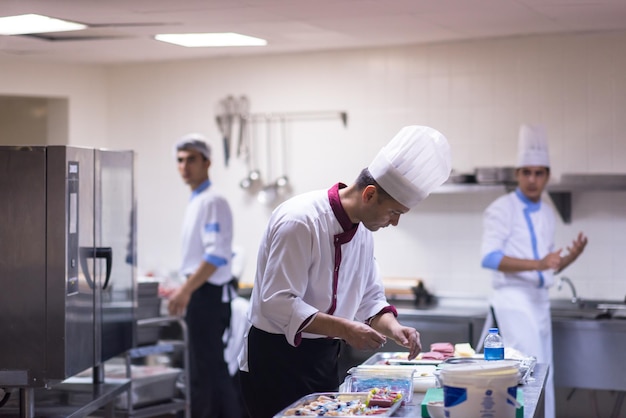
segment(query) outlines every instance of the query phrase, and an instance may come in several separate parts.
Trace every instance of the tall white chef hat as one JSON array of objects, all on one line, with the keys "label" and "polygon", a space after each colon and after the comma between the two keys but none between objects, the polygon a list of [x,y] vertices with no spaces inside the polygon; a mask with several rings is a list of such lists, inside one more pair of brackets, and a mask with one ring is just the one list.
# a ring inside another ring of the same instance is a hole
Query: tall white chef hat
[{"label": "tall white chef hat", "polygon": [[202,134],[196,133],[190,133],[185,135],[178,140],[175,146],[175,153],[181,150],[194,150],[200,152],[206,159],[210,159],[211,149],[207,142],[207,140]]},{"label": "tall white chef hat", "polygon": [[435,129],[425,126],[408,126],[403,128],[386,146],[382,148],[368,167],[369,172],[380,186],[397,201],[403,205],[410,208],[416,205],[447,180],[451,172],[451,161],[450,148],[445,136]]},{"label": "tall white chef hat", "polygon": [[519,134],[517,167],[532,166],[550,167],[550,165],[547,138],[545,130],[542,126],[523,124],[520,128]]}]

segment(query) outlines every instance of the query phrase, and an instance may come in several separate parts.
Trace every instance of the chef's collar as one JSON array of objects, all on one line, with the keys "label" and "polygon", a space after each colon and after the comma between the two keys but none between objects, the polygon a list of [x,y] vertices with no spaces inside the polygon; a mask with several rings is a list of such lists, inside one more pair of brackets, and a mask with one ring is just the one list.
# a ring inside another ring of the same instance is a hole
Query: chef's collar
[{"label": "chef's collar", "polygon": [[202,183],[195,189],[193,190],[191,195],[190,200],[210,187],[211,183],[209,179],[207,179]]},{"label": "chef's collar", "polygon": [[358,227],[358,223],[356,224],[351,221],[342,204],[341,203],[339,195],[339,190],[348,186],[342,183],[337,183],[328,190],[328,196],[331,207],[335,216],[339,222],[344,231],[349,231]]},{"label": "chef's collar", "polygon": [[540,209],[541,205],[541,200],[535,202],[531,200],[525,195],[523,193],[519,187],[517,187],[515,191],[516,194],[519,199],[527,206],[528,210],[532,211],[536,211]]}]

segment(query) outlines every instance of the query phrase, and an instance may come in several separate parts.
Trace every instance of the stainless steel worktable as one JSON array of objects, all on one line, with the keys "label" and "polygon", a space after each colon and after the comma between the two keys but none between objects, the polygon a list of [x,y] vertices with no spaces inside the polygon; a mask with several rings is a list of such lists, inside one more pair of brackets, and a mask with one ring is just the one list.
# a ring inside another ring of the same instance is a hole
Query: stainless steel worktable
[{"label": "stainless steel worktable", "polygon": [[[544,387],[547,375],[548,366],[544,364],[537,364],[534,369],[532,376],[526,384],[519,387],[523,392],[524,398],[524,418],[544,418],[544,413],[543,401],[544,399]],[[426,394],[421,393],[414,393],[411,403],[403,406],[394,414],[394,417],[410,417],[415,418],[422,417],[421,412],[421,402]]]},{"label": "stainless steel worktable", "polygon": [[[105,408],[105,417],[114,417],[113,403],[118,396],[130,389],[131,379],[117,379],[115,383],[90,384],[86,383],[62,383],[55,385],[50,389],[40,388],[34,389],[34,418],[84,418],[101,408]],[[22,400],[12,396],[9,402],[0,409],[0,418],[20,418],[27,417],[21,407]]]}]

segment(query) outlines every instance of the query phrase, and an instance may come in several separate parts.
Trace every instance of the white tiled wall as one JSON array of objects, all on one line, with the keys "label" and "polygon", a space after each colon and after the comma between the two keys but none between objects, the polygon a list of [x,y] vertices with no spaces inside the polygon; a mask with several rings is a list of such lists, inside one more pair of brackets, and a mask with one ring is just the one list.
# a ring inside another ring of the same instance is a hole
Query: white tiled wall
[{"label": "white tiled wall", "polygon": [[[141,269],[166,273],[176,269],[179,258],[178,232],[188,192],[177,175],[171,147],[177,137],[190,131],[200,131],[215,139],[216,158],[211,169],[212,180],[228,197],[234,209],[236,242],[246,250],[245,282],[253,279],[257,244],[272,207],[264,207],[237,185],[249,170],[243,161],[236,158],[225,168],[214,112],[217,101],[228,94],[249,96],[253,112],[340,110],[348,112],[347,128],[337,119],[288,122],[288,160],[285,165],[295,193],[327,187],[337,181],[349,183],[387,141],[405,124],[427,124],[439,129],[449,138],[453,152],[453,166],[459,172],[470,172],[477,166],[510,165],[515,161],[518,129],[521,122],[546,125],[551,149],[553,180],[568,172],[626,174],[626,32],[521,37],[388,48],[240,58],[224,57],[219,59],[165,63],[151,63],[111,67],[39,66],[39,76],[33,77],[30,64],[3,61],[0,94],[70,97],[69,141],[74,145],[93,145],[137,150],[139,222],[139,257]],[[489,295],[490,289],[488,274],[478,266],[482,211],[499,193],[477,193],[452,195],[434,195],[402,219],[399,227],[376,232],[377,256],[385,277],[420,277],[439,294]],[[557,225],[557,244],[566,246],[581,229],[590,237],[589,247],[577,263],[566,271],[583,297],[617,298],[626,295],[626,217],[624,211],[626,192],[579,192],[573,195],[573,223]],[[257,128],[255,142],[264,150],[265,126]],[[260,168],[266,173],[266,161],[260,160]],[[279,171],[274,160],[273,177]],[[274,131],[272,143],[279,141]]]},{"label": "white tiled wall", "polygon": [[[210,115],[217,100],[227,94],[248,94],[255,112],[318,110],[346,110],[350,116],[347,129],[337,121],[294,121],[289,125],[289,171],[294,193],[328,186],[337,181],[351,182],[362,167],[367,165],[377,150],[405,124],[427,124],[439,129],[450,138],[455,170],[468,173],[478,166],[514,164],[520,123],[545,124],[549,136],[554,181],[564,172],[603,173],[626,173],[626,33],[525,37],[392,48],[265,57],[215,60],[118,68],[110,71],[111,127],[115,144],[135,139],[137,130],[146,139],[138,145],[140,153],[140,196],[144,206],[140,211],[140,256],[149,266],[175,268],[177,228],[186,195],[170,162],[169,144],[186,130],[199,129],[213,136],[218,135]],[[487,273],[478,266],[482,211],[499,193],[434,195],[402,219],[399,227],[376,232],[377,256],[385,277],[421,277],[437,294],[486,296],[491,291]],[[590,237],[588,250],[566,273],[575,282],[582,297],[613,297],[626,295],[626,256],[626,217],[623,210],[626,192],[586,192],[573,195],[573,223],[557,225],[557,244],[566,247],[581,229]],[[227,170],[219,160],[211,172],[235,208],[237,241],[246,247],[249,259],[243,279],[252,282],[256,248],[268,210],[236,186],[246,169],[233,162]],[[162,215],[168,218],[167,232],[173,235],[173,242],[163,243],[151,234],[151,226],[163,222]],[[150,184],[153,177],[160,177],[159,194]],[[157,206],[160,218],[145,213]]]}]

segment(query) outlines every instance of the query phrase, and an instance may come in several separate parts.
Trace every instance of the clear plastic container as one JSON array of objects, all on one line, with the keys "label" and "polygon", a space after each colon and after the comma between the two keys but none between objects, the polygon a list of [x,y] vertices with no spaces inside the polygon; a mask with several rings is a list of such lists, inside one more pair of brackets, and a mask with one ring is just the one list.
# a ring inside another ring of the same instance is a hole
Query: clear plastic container
[{"label": "clear plastic container", "polygon": [[414,389],[414,383],[413,378],[415,370],[411,368],[404,370],[395,369],[391,370],[385,370],[378,368],[371,368],[360,366],[350,369],[342,387],[347,392],[367,392],[372,389],[376,388],[383,389],[388,389],[392,391],[401,392],[403,397],[403,403],[407,403],[411,401]]},{"label": "clear plastic container", "polygon": [[504,360],[504,344],[502,338],[499,334],[498,328],[490,328],[489,332],[484,341],[484,356],[485,360]]}]

